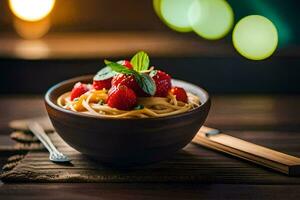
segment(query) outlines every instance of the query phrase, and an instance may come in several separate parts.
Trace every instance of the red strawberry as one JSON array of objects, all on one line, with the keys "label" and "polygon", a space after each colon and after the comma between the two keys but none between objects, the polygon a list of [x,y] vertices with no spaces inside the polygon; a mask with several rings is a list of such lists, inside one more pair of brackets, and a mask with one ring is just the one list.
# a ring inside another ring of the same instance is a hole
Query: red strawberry
[{"label": "red strawberry", "polygon": [[138,85],[136,81],[135,80],[134,76],[132,75],[119,74],[115,76],[114,76],[111,82],[112,87],[113,86],[124,85],[134,90],[138,87]]},{"label": "red strawberry", "polygon": [[71,92],[70,99],[71,101],[76,98],[81,96],[81,95],[85,93],[89,90],[86,84],[84,84],[80,82],[79,82],[75,84]]},{"label": "red strawberry", "polygon": [[94,80],[93,83],[93,88],[97,90],[101,90],[105,88],[105,89],[109,89],[111,88],[111,84],[112,78],[108,78],[110,79],[100,80]]},{"label": "red strawberry", "polygon": [[171,76],[164,72],[160,70],[157,70],[156,74],[152,77],[154,79],[156,86],[156,92],[154,96],[162,97],[166,97],[171,87]]},{"label": "red strawberry", "polygon": [[133,75],[118,74],[117,76],[113,77],[112,82],[112,86],[124,85],[130,88],[139,96],[148,96],[140,87],[136,81]]},{"label": "red strawberry", "polygon": [[131,61],[125,60],[122,62],[122,65],[129,69],[132,69],[133,67],[131,63],[129,62]]},{"label": "red strawberry", "polygon": [[[104,88],[106,89],[110,89],[111,87],[112,78],[108,78],[110,79],[100,80],[94,80],[93,82],[93,86],[96,90],[100,90]],[[133,67],[130,62],[131,61],[125,60],[118,62],[127,68],[130,69],[134,68]]]},{"label": "red strawberry", "polygon": [[177,100],[180,101],[187,103],[188,102],[188,98],[186,92],[183,88],[179,87],[174,87],[169,91],[174,95],[175,95]]},{"label": "red strawberry", "polygon": [[120,85],[116,87],[114,87],[110,90],[109,95],[107,101],[108,106],[113,107],[111,108],[116,108],[120,110],[130,110],[136,105],[137,101],[137,97],[134,91],[126,86],[124,85]]}]

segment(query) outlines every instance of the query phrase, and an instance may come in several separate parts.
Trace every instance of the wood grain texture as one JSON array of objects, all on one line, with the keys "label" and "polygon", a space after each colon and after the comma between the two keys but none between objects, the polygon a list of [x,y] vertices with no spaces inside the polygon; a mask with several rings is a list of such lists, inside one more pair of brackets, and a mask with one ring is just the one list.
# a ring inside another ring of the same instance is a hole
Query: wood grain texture
[{"label": "wood grain texture", "polygon": [[[231,136],[217,129],[209,128],[211,127],[202,126],[192,141],[195,144],[206,147],[210,149],[231,155],[237,158],[240,158],[268,168],[272,169],[276,171],[281,172],[290,176],[300,176],[300,158],[293,156],[262,146],[241,139],[236,137]],[[30,150],[38,150],[32,145],[38,142],[37,138],[29,132],[27,125],[28,122],[33,121],[40,124],[45,130],[48,130],[48,133],[52,133],[55,130],[48,118],[47,116],[43,117],[11,121],[9,124],[10,127],[16,130],[24,130],[22,131],[15,131],[9,136],[15,141],[28,147],[32,146],[33,148]]]},{"label": "wood grain texture", "polygon": [[99,184],[89,183],[79,184],[73,183],[71,184],[5,184],[0,187],[0,199],[7,199],[37,200],[44,199],[46,200],[56,198],[54,199],[91,200],[101,199],[108,200],[130,200],[134,199],[153,200],[167,200],[174,199],[172,200],[213,199],[227,199],[231,200],[236,199],[240,200],[241,199],[288,199],[288,200],[300,198],[300,194],[299,192],[300,186],[296,185],[285,185],[281,186],[277,185],[254,185],[220,184],[213,185],[209,184],[172,184],[168,183],[162,184],[153,183],[143,184],[131,184],[113,183]]},{"label": "wood grain texture", "polygon": [[[283,184],[273,184],[272,180],[268,179],[267,183],[233,184],[209,184],[193,183],[185,184],[179,183],[175,184],[167,183],[149,183],[145,184],[139,183],[112,183],[99,184],[95,183],[67,184],[0,184],[0,199],[53,199],[54,191],[56,199],[123,199],[224,199],[299,199],[300,184],[294,184],[288,181]],[[213,127],[219,128],[236,137],[296,156],[300,156],[299,144],[300,136],[300,115],[299,108],[300,96],[214,96],[212,99],[212,108],[206,124]],[[8,128],[8,122],[13,119],[19,119],[36,116],[40,116],[45,114],[42,98],[20,97],[4,97],[0,98],[0,134],[7,135],[11,133],[11,129]],[[258,169],[258,173],[253,172],[250,176],[260,177],[261,173],[266,173],[274,179],[279,176],[286,178],[286,176],[280,175],[246,162],[243,162],[245,167],[236,169],[225,169],[227,177],[235,176],[244,168]],[[229,159],[228,162],[240,162],[232,157],[216,153],[220,159]],[[6,163],[7,158],[10,154],[0,154],[0,164]],[[8,141],[9,136],[5,139],[0,138],[1,142]],[[205,152],[202,159],[210,159],[205,157]],[[234,173],[234,175],[228,175],[228,173]],[[231,178],[238,181],[238,179]]]},{"label": "wood grain texture", "polygon": [[246,141],[236,137],[231,136],[223,132],[219,132],[219,130],[214,129],[203,126],[198,132],[192,141],[194,144],[198,144],[214,150],[229,154],[236,157],[264,166],[291,176],[300,176],[300,158],[293,156],[262,146]]},{"label": "wood grain texture", "polygon": [[283,130],[300,131],[300,104],[299,106],[300,96],[273,96],[233,95],[228,96],[218,96],[212,97],[212,108],[205,125],[212,127],[215,127],[222,130],[277,130]]},{"label": "wood grain texture", "polygon": [[[243,162],[233,157],[227,156],[190,144],[184,150],[180,152],[171,159],[155,164],[144,167],[138,167],[131,169],[113,169],[99,163],[91,161],[75,150],[66,145],[57,134],[49,134],[55,145],[64,153],[69,156],[72,160],[71,164],[56,164],[49,161],[47,152],[31,152],[12,170],[6,173],[2,176],[2,180],[6,182],[134,182],[181,182],[190,183],[192,182],[216,184],[266,184],[270,183],[275,184],[300,184],[300,178],[288,177],[265,169],[246,162]],[[256,136],[257,140],[259,140],[259,135]],[[298,140],[300,143],[300,136]]]}]

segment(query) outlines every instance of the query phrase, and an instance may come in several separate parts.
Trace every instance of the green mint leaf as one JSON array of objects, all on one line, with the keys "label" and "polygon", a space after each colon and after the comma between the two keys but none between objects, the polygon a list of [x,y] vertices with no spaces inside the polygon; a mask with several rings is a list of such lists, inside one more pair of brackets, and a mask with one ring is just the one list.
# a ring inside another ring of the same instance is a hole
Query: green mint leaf
[{"label": "green mint leaf", "polygon": [[140,110],[144,108],[144,106],[140,104],[136,106],[132,109],[136,110]]},{"label": "green mint leaf", "polygon": [[150,64],[149,56],[143,51],[139,51],[141,52],[136,53],[132,58],[130,62],[133,66],[133,69],[138,72],[146,70],[149,68],[149,62]]},{"label": "green mint leaf", "polygon": [[102,100],[101,100],[97,103],[100,105],[104,105],[104,101]]},{"label": "green mint leaf", "polygon": [[135,78],[138,84],[143,90],[143,91],[152,96],[155,94],[156,90],[156,86],[154,80],[147,74],[135,74]]},{"label": "green mint leaf", "polygon": [[149,74],[150,77],[154,77],[157,73],[157,70],[152,70]]},{"label": "green mint leaf", "polygon": [[[106,60],[104,61],[107,66],[111,68],[111,70],[115,72],[129,75],[133,75],[138,84],[143,90],[143,91],[152,96],[155,94],[156,90],[156,86],[154,80],[147,74],[142,73],[138,73],[137,71],[129,69],[118,63],[113,62]],[[149,66],[149,63],[148,64]]]},{"label": "green mint leaf", "polygon": [[117,74],[115,71],[114,71],[109,67],[105,67],[103,68],[94,76],[94,80],[98,81],[107,79],[111,78]]},{"label": "green mint leaf", "polygon": [[124,74],[128,74],[131,75],[137,73],[133,70],[129,69],[118,63],[106,60],[104,61],[106,65],[110,67],[113,71]]}]

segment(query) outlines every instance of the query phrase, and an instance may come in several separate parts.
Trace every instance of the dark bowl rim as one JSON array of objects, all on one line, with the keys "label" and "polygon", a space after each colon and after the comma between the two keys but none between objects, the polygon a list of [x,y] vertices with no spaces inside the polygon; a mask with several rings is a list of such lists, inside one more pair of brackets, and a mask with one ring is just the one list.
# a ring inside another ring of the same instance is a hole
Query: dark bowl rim
[{"label": "dark bowl rim", "polygon": [[76,82],[81,81],[85,79],[91,78],[94,76],[92,75],[82,75],[84,76],[79,76],[65,80],[54,85],[48,89],[44,97],[45,103],[49,106],[58,111],[61,112],[68,114],[73,115],[80,117],[84,117],[96,119],[107,120],[113,120],[120,121],[118,120],[127,121],[145,120],[152,121],[165,119],[169,119],[181,117],[188,115],[190,115],[197,112],[208,103],[210,102],[210,97],[207,91],[204,89],[194,84],[184,81],[177,79],[171,79],[173,80],[185,83],[193,86],[200,90],[206,97],[206,101],[204,102],[198,107],[192,110],[182,113],[163,117],[159,117],[139,118],[115,118],[96,116],[78,112],[76,112],[62,108],[55,103],[50,100],[50,96],[53,91],[61,87],[66,84],[70,83],[71,82]]}]

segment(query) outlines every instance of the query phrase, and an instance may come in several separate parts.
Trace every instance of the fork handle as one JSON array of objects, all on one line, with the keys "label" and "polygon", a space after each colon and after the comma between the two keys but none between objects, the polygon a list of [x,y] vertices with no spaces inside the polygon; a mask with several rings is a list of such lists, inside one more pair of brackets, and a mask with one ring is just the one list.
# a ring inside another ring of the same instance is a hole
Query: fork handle
[{"label": "fork handle", "polygon": [[52,143],[50,139],[46,134],[42,127],[36,122],[29,122],[28,125],[28,127],[33,134],[40,140],[45,147],[50,153],[57,152],[59,152],[58,151],[54,145]]}]

